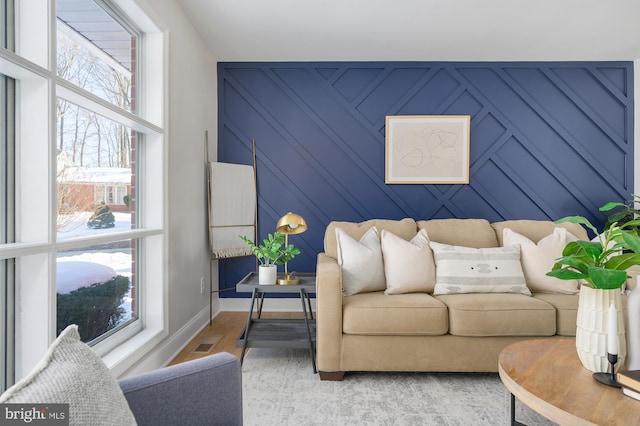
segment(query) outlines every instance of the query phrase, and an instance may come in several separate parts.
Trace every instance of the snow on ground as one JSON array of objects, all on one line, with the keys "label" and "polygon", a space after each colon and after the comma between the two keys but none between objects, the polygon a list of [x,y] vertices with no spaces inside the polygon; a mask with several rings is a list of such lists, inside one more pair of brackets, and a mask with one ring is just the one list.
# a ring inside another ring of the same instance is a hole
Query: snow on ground
[{"label": "snow on ground", "polygon": [[115,227],[103,229],[92,229],[87,226],[87,222],[93,213],[90,212],[75,213],[72,218],[66,219],[62,219],[61,222],[65,224],[62,228],[58,230],[57,235],[58,239],[63,239],[75,237],[95,235],[103,234],[109,232],[125,231],[132,229],[131,222],[131,213],[125,212],[113,212],[115,220]]},{"label": "snow on ground", "polygon": [[106,282],[117,276],[116,271],[108,266],[92,262],[76,261],[67,260],[63,258],[58,260],[57,264],[56,279],[57,284],[56,291],[61,294],[67,294],[80,288],[89,286],[93,284]]},{"label": "snow on ground", "polygon": [[[68,251],[59,253],[57,259],[57,292],[62,294],[97,283],[107,281],[117,275],[131,277],[131,254],[129,249],[107,249]],[[115,231],[131,230],[131,213],[113,212],[116,222],[114,228],[98,229],[90,229],[85,225],[92,213],[88,212],[74,215],[73,219],[65,221],[66,225],[58,232],[58,239],[103,234]],[[130,289],[123,299],[122,308],[126,311],[120,322],[128,321],[132,315],[131,305],[132,301]]]}]

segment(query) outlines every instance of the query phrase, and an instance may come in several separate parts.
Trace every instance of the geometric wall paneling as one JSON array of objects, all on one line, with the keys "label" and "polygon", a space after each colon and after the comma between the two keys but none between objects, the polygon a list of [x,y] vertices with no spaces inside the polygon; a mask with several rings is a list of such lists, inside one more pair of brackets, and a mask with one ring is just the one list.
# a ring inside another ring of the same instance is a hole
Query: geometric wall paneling
[{"label": "geometric wall paneling", "polygon": [[[289,239],[303,252],[289,263],[289,271],[314,271],[317,253],[323,250],[324,229],[331,220],[363,221],[372,218],[413,219],[482,217],[492,221],[523,218],[553,220],[566,215],[582,214],[600,226],[605,218],[596,211],[604,202],[627,200],[633,191],[633,64],[629,62],[574,62],[506,63],[367,62],[301,63],[218,63],[219,112],[218,161],[251,165],[251,139],[256,139],[258,187],[258,219],[260,239],[272,232],[278,219],[291,210],[307,220],[308,230]],[[385,117],[389,115],[471,115],[469,185],[385,185]],[[220,288],[230,288],[255,266],[253,257],[219,260]],[[235,297],[235,291],[221,293],[221,297]]]}]

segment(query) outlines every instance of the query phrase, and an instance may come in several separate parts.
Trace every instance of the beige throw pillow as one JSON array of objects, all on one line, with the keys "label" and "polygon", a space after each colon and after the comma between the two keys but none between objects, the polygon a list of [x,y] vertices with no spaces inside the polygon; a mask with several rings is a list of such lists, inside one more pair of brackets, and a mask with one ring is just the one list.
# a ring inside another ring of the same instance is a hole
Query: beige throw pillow
[{"label": "beige throw pillow", "polygon": [[577,294],[579,289],[579,284],[577,280],[563,280],[545,275],[552,269],[556,259],[562,257],[562,251],[568,242],[576,239],[564,228],[556,227],[553,232],[540,240],[537,244],[528,238],[508,228],[503,229],[504,246],[519,245],[521,250],[521,263],[527,285],[531,291],[545,293]]},{"label": "beige throw pillow", "polygon": [[386,288],[381,245],[377,228],[374,226],[367,231],[358,242],[340,228],[336,228],[338,263],[341,266],[343,294],[347,296],[359,293],[385,290]]},{"label": "beige throw pillow", "polygon": [[34,370],[0,396],[0,404],[10,403],[23,404],[69,404],[69,420],[71,425],[135,425],[136,421],[124,395],[117,382],[99,356],[87,345],[81,341],[76,325],[70,325],[58,337],[50,347],[47,353]]},{"label": "beige throw pillow", "polygon": [[474,248],[442,244],[431,241],[430,245],[433,250],[436,266],[436,284],[434,290],[434,295],[465,293],[517,293],[527,295],[532,295],[526,285],[520,261],[520,246],[514,246],[491,248]]},{"label": "beige throw pillow", "polygon": [[381,242],[386,283],[385,294],[390,295],[417,292],[433,293],[435,283],[435,265],[432,251],[429,245],[429,240],[426,230],[422,228],[409,242],[385,229],[381,231]]}]

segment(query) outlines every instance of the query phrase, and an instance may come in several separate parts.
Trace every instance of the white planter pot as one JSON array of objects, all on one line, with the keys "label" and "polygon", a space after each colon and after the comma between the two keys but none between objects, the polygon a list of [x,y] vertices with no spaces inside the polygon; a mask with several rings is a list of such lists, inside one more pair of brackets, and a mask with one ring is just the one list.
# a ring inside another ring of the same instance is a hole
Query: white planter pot
[{"label": "white planter pot", "polygon": [[610,290],[594,289],[584,285],[580,289],[577,317],[576,344],[578,355],[584,367],[593,372],[610,372],[610,364],[607,358],[607,333],[608,329],[607,318],[610,304],[614,302],[618,315],[617,327],[618,335],[618,361],[616,365],[616,371],[624,363],[627,351],[620,289]]},{"label": "white planter pot", "polygon": [[271,285],[276,284],[277,274],[277,265],[272,265],[270,266],[259,266],[259,285]]},{"label": "white planter pot", "polygon": [[628,327],[627,334],[627,364],[626,366],[628,370],[635,370],[640,369],[640,285],[636,284],[636,287],[631,292],[628,298],[627,309],[628,320],[627,323]]}]

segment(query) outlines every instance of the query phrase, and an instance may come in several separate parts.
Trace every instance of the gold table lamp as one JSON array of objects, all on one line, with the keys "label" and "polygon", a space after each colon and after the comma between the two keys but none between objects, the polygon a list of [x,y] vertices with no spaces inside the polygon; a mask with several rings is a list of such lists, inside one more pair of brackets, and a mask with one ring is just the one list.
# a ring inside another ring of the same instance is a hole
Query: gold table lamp
[{"label": "gold table lamp", "polygon": [[[288,246],[288,234],[299,234],[305,232],[307,229],[307,225],[304,219],[300,215],[289,212],[278,220],[276,231],[285,234],[285,247]],[[288,272],[288,262],[285,262],[285,277],[277,279],[277,283],[283,285],[291,285],[300,283],[300,278],[291,277]]]}]

